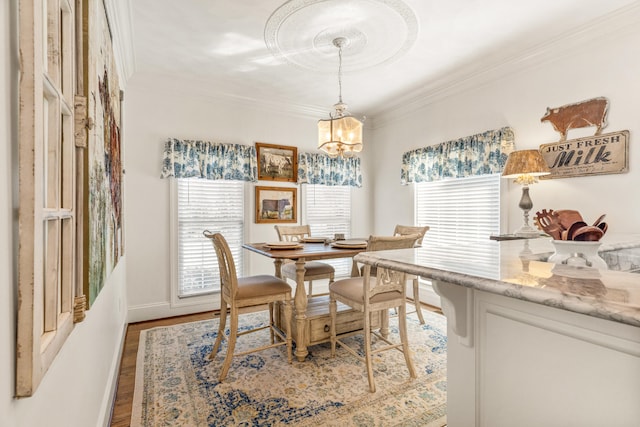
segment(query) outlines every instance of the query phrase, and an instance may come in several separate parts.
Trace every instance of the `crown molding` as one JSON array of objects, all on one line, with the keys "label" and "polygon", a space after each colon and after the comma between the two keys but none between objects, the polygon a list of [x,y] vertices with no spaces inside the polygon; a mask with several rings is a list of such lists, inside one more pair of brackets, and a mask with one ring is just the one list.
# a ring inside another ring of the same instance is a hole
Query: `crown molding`
[{"label": "crown molding", "polygon": [[134,49],[133,44],[132,13],[130,0],[104,0],[105,8],[112,34],[113,48],[119,75],[121,88],[126,87],[126,83],[136,70]]},{"label": "crown molding", "polygon": [[382,103],[383,108],[371,112],[373,129],[382,127],[416,110],[461,92],[494,82],[509,75],[518,73],[528,68],[556,60],[579,51],[593,50],[593,42],[601,43],[631,31],[637,31],[637,26],[640,21],[640,4],[635,2],[630,5],[566,32],[553,39],[501,60],[496,64],[495,59],[485,61],[478,66],[478,60],[473,61],[437,79],[429,81],[418,89],[399,97],[395,97],[391,102]]}]

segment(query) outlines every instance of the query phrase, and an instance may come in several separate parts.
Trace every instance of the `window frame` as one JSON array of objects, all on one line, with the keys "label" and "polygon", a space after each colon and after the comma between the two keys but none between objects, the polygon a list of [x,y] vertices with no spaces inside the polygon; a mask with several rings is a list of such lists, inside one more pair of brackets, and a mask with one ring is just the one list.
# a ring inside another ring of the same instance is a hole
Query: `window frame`
[{"label": "window frame", "polygon": [[84,109],[75,107],[84,101],[76,95],[77,83],[77,57],[76,32],[81,13],[76,7],[76,2],[69,0],[48,0],[32,1],[22,0],[19,9],[19,34],[21,57],[19,128],[19,190],[18,307],[16,373],[15,395],[19,398],[32,396],[74,328],[74,323],[84,318],[84,301],[81,289],[78,289],[81,237],[77,232],[78,218],[81,214],[76,192],[78,183],[77,151],[83,147],[83,131],[76,135],[76,122],[83,123]]},{"label": "window frame", "polygon": [[[178,187],[178,178],[169,178],[170,225],[170,281],[171,297],[170,304],[171,308],[192,308],[199,305],[206,305],[209,311],[212,307],[218,307],[220,303],[220,291],[216,290],[190,295],[180,295],[179,268],[179,242]],[[250,195],[246,183],[242,182],[243,216],[243,228],[242,237],[243,241],[247,241],[248,229],[247,215]],[[239,252],[243,258],[241,269],[237,271],[237,276],[242,277],[248,269],[248,263],[243,250]],[[213,252],[213,245],[211,249]]]}]

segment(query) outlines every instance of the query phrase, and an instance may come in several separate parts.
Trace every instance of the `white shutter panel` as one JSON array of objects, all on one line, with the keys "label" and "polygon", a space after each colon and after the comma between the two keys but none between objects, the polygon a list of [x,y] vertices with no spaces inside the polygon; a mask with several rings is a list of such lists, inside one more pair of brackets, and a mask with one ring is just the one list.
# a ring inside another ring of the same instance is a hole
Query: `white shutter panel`
[{"label": "white shutter panel", "polygon": [[[312,236],[327,237],[333,237],[336,233],[340,233],[344,234],[346,238],[350,238],[351,227],[350,223],[351,217],[351,188],[348,186],[338,186],[308,185],[306,184],[302,186],[303,190],[303,194],[305,217],[305,223],[310,225]],[[333,265],[336,270],[336,277],[348,277],[351,273],[351,268],[352,260],[349,258],[322,261]]]},{"label": "white shutter panel", "polygon": [[[444,262],[452,252],[463,253],[471,265],[497,276],[499,272],[497,252],[499,247],[488,240],[491,235],[499,234],[500,224],[500,174],[478,176],[415,184],[416,224],[430,226],[423,241],[426,246],[442,246],[447,247],[430,254],[430,259],[441,254]],[[487,243],[488,251],[480,254],[470,252],[463,245],[473,241]],[[490,253],[494,247],[496,254]]]},{"label": "white shutter panel", "polygon": [[178,209],[178,295],[182,297],[220,290],[219,271],[215,251],[211,241],[203,236],[203,231],[220,232],[228,242],[235,262],[237,274],[242,276],[242,257],[244,202],[244,183],[240,181],[218,181],[190,178],[188,179],[177,179]]}]

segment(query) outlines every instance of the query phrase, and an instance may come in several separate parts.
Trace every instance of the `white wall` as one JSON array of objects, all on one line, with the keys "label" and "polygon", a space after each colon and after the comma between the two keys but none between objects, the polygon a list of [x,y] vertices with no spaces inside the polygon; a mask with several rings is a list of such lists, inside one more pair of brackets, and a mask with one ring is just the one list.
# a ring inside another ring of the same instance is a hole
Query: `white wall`
[{"label": "white wall", "polygon": [[[413,218],[411,209],[413,197],[412,186],[400,186],[399,171],[402,152],[510,125],[515,131],[516,149],[538,148],[540,144],[559,141],[559,137],[550,124],[539,122],[546,109],[599,96],[608,97],[610,104],[608,124],[603,133],[630,129],[629,173],[547,180],[531,186],[530,192],[534,205],[532,213],[544,209],[578,209],[589,222],[605,212],[610,233],[640,233],[640,169],[640,152],[637,148],[640,131],[640,57],[639,53],[640,39],[640,8],[636,6],[612,22],[603,22],[602,26],[548,48],[543,54],[521,59],[507,75],[500,68],[478,76],[444,93],[435,94],[420,107],[406,113],[405,117],[377,117],[373,131],[374,143],[371,169],[377,171],[373,178],[373,193],[374,226],[376,230],[389,230],[400,220],[410,223]],[[508,216],[504,233],[512,232],[522,224],[522,211],[517,207],[522,187],[509,182],[505,201]],[[592,135],[595,128],[569,130],[568,139]],[[387,209],[388,205],[409,207],[403,210]]]},{"label": "white wall", "polygon": [[[152,80],[150,76],[135,75],[130,81],[125,94],[126,113],[125,130],[128,143],[125,149],[127,186],[125,197],[127,212],[126,246],[128,257],[127,279],[130,322],[219,308],[214,297],[192,298],[171,304],[170,189],[173,180],[160,178],[164,142],[170,137],[249,145],[260,142],[298,147],[298,151],[315,151],[317,142],[316,123],[319,118],[292,116],[275,109],[256,108],[250,105],[235,104],[191,96],[181,93],[175,80]],[[246,186],[245,239],[250,242],[262,242],[277,239],[273,224],[254,224],[254,184],[249,182]],[[369,232],[372,217],[368,208],[368,175],[363,161],[364,186],[352,190],[354,220],[352,231],[353,235],[364,235]],[[265,257],[245,252],[245,261],[248,266],[248,274],[273,271],[273,264]],[[257,185],[293,187],[297,184],[266,181],[259,181]],[[297,185],[299,202],[301,185]],[[298,219],[302,217],[298,205]]]},{"label": "white wall", "polygon": [[14,399],[15,375],[15,351],[17,304],[17,273],[16,268],[17,238],[17,206],[14,202],[17,192],[18,94],[17,0],[0,2],[0,106],[0,240],[0,333],[0,427],[28,427],[37,426],[60,427],[85,427],[106,425],[109,415],[125,325],[125,259],[118,264],[83,322],[77,324],[33,396],[21,399]]}]

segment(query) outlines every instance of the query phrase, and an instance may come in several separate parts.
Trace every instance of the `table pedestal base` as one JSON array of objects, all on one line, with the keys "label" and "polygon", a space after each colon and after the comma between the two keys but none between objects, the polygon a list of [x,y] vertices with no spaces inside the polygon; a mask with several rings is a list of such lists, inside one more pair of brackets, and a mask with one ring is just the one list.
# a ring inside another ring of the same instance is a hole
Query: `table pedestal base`
[{"label": "table pedestal base", "polygon": [[[296,346],[295,355],[299,361],[304,361],[308,353],[307,347],[310,346],[330,341],[330,329],[329,296],[324,295],[315,297],[309,299],[306,312],[306,316],[302,319],[296,318],[296,313],[294,308],[293,319],[293,324],[291,330]],[[339,334],[358,330],[363,328],[363,320],[361,312],[355,311],[345,305],[338,303],[337,324],[337,333]],[[372,327],[379,328],[384,324],[388,328],[388,316],[382,316],[378,313],[372,314]],[[276,325],[283,330],[284,313],[282,304],[279,304],[275,319]],[[381,317],[387,317],[386,319],[381,319]],[[386,330],[381,331],[386,334]]]}]

